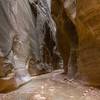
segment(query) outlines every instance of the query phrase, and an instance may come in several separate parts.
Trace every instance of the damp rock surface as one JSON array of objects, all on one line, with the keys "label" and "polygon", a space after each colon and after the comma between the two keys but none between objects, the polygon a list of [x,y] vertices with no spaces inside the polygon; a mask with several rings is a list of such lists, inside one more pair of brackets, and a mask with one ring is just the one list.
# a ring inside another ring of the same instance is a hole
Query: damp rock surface
[{"label": "damp rock surface", "polygon": [[100,90],[95,88],[91,87],[84,86],[77,81],[67,79],[66,76],[63,75],[61,70],[60,70],[47,74],[39,76],[37,76],[33,77],[32,81],[31,81],[28,83],[24,85],[18,89],[12,92],[5,94],[0,94],[0,100],[100,100]]}]

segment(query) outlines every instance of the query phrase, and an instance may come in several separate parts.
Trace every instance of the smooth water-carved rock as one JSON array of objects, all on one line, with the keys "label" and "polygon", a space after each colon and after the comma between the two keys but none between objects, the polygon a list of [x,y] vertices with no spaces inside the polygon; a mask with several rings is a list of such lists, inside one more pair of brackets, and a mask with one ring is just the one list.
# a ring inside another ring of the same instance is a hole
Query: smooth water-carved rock
[{"label": "smooth water-carved rock", "polygon": [[[78,37],[76,29],[74,23],[75,22],[74,19],[76,12],[75,8],[76,6],[74,5],[74,1],[72,0],[71,1],[67,0],[64,1],[60,0],[53,0],[52,3],[52,14],[57,26],[57,39],[59,50],[63,59],[64,63],[64,72],[67,73],[67,72],[70,73],[70,77],[74,77],[77,71],[77,53],[76,53],[78,46]],[[68,69],[68,62],[70,63],[69,66],[70,66]],[[67,6],[68,5],[65,5],[68,3],[68,4],[72,4]],[[73,4],[74,6],[70,6]],[[68,71],[69,69],[70,71],[70,72]],[[74,18],[73,16],[74,14]]]},{"label": "smooth water-carved rock", "polygon": [[[29,63],[31,63],[31,69],[33,66],[33,70],[36,69],[35,74],[42,74],[42,70],[44,71],[43,73],[49,72],[53,70],[51,69],[54,69],[51,64],[56,64],[54,60],[54,53],[59,59],[59,54],[58,56],[55,49],[56,47],[56,37],[55,39],[56,29],[55,24],[51,16],[50,10],[50,6],[48,6],[48,2],[43,0],[3,0],[5,1],[0,1],[0,22],[1,20],[0,27],[0,36],[1,34],[0,41],[0,59],[3,58],[4,58],[4,63],[0,67],[0,71],[4,70],[4,74],[0,73],[3,81],[8,81],[4,78],[10,73],[7,66],[6,72],[3,68],[3,65],[5,66],[6,65],[5,60],[7,59],[8,64],[12,64],[10,65],[14,67],[9,70],[14,70],[14,80],[17,84],[16,85],[18,86],[30,80],[31,80],[31,78],[29,74],[28,69],[30,67]],[[32,59],[35,59],[35,65],[32,63],[31,62]],[[46,48],[47,50],[46,52],[43,48]],[[43,55],[47,56],[48,57],[44,57]],[[44,39],[48,37],[48,41],[47,39]],[[33,76],[34,75],[34,71],[33,72]],[[47,52],[48,50],[48,53],[44,53]],[[13,77],[9,78],[12,79],[12,78]]]},{"label": "smooth water-carved rock", "polygon": [[[100,5],[100,1],[98,0],[86,1],[88,0],[77,0],[77,4],[75,6],[73,5],[71,9],[71,6],[72,2],[75,2],[76,4],[75,0],[66,0],[61,2],[61,0],[53,0],[52,5],[52,13],[57,25],[58,30],[57,35],[58,41],[58,45],[63,58],[66,62],[65,66],[66,65],[68,65],[68,60],[70,55],[70,52],[72,52],[71,54],[74,55],[71,59],[72,59],[71,65],[75,65],[74,66],[77,64],[77,72],[78,77],[83,81],[82,83],[93,85],[100,85],[100,67],[99,69],[100,61],[100,51],[99,53],[100,48],[99,44],[100,44],[99,34],[100,22],[100,18],[99,20],[100,14],[99,15]],[[76,33],[76,31],[71,32],[74,28],[71,29],[70,26],[73,26],[72,24],[77,28],[77,36],[75,35]],[[73,36],[77,37],[74,42],[73,41],[74,39],[71,37],[69,37],[73,32]],[[69,24],[67,20],[74,22],[71,24]],[[76,69],[72,69],[71,71],[76,70]],[[68,31],[70,34],[68,37]],[[77,40],[80,42],[75,42]],[[70,49],[74,47],[74,49]],[[78,53],[78,57],[77,55],[76,53]],[[69,44],[72,43],[73,45]],[[72,51],[74,50],[75,52]],[[76,67],[72,67],[74,68]]]},{"label": "smooth water-carved rock", "polygon": [[100,38],[99,40],[100,34],[100,11],[99,13],[100,9],[100,1],[98,0],[91,0],[91,2],[90,2],[86,0],[77,0],[77,24],[76,26],[78,30],[79,40],[79,52],[78,63],[79,75],[82,80],[83,78],[83,80],[86,84],[95,85],[100,85],[100,50],[99,52],[100,48]]}]

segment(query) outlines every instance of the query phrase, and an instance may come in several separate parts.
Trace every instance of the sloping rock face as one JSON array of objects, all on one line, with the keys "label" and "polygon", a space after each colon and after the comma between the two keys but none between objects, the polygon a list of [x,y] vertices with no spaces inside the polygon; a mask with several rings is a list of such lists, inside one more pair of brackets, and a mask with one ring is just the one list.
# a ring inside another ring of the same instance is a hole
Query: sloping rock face
[{"label": "sloping rock face", "polygon": [[79,66],[78,68],[80,73],[81,79],[84,79],[82,80],[89,82],[86,84],[100,85],[100,32],[99,34],[100,30],[100,1],[98,0],[93,0],[89,1],[85,0],[77,0],[77,25],[79,37],[79,49],[78,66]]},{"label": "sloping rock face", "polygon": [[[45,0],[2,0],[4,1],[0,1],[0,36],[0,76],[2,84],[3,84],[2,80],[7,82],[6,78],[7,79],[9,80],[11,72],[12,73],[14,73],[12,77],[10,78],[14,77],[15,78],[14,80],[19,86],[21,82],[23,83],[29,81],[31,78],[28,72],[28,71],[33,75],[44,74],[42,73],[51,72],[56,67],[59,62],[60,56],[59,58],[59,53],[57,53],[56,44],[56,37],[55,39],[56,29],[55,24],[53,20],[52,19],[50,12],[50,8],[48,5],[49,3]],[[52,68],[52,64],[56,66],[54,66]]]},{"label": "sloping rock face", "polygon": [[[47,3],[47,1],[39,0],[33,1],[35,0],[30,0],[30,5],[32,12],[33,18],[34,18],[36,33],[37,38],[37,42],[38,52],[36,56],[38,55],[38,58],[37,56],[38,61],[37,61],[39,65],[37,66],[41,66],[38,68],[43,69],[39,71],[46,70],[47,72],[51,72],[51,70],[53,70],[57,68],[61,68],[59,66],[60,55],[58,53],[56,47],[57,49],[56,44],[56,27],[54,22],[51,16],[49,4],[49,0]],[[32,49],[33,49],[32,51],[34,55],[34,45],[32,45]],[[31,58],[34,59],[34,56]],[[33,69],[34,71],[34,68]]]},{"label": "sloping rock face", "polygon": [[[100,12],[99,14],[100,8],[100,1],[98,0],[93,0],[89,1],[85,0],[77,0],[77,4],[75,4],[75,0],[53,0],[52,3],[52,11],[53,17],[55,20],[56,24],[58,28],[57,36],[58,42],[58,46],[63,58],[66,63],[65,65],[68,65],[68,60],[70,55],[71,49],[72,48],[74,47],[74,51],[76,47],[76,51],[78,55],[76,57],[77,60],[74,59],[77,65],[77,66],[76,68],[74,62],[73,68],[75,68],[74,71],[77,68],[77,75],[80,80],[82,80],[82,84],[83,83],[90,85],[100,85],[100,47],[99,31],[100,25]],[[77,34],[78,44],[79,45],[75,46],[76,42],[71,39],[69,34],[73,34],[74,37],[76,33],[74,30],[72,33],[73,28],[71,29],[70,30],[69,26],[75,26],[77,30],[78,36]],[[68,21],[69,20],[73,22],[70,25]],[[75,56],[75,52],[73,53],[71,53]],[[72,61],[71,64],[73,63],[73,60],[70,61]],[[70,5],[73,4],[73,6]],[[73,45],[70,44],[74,43],[73,44]],[[75,57],[71,57],[74,58],[75,58]],[[72,70],[73,72],[73,69]]]},{"label": "sloping rock face", "polygon": [[[77,70],[77,52],[76,52],[78,44],[78,37],[76,29],[74,24],[72,23],[76,22],[74,20],[76,13],[75,9],[76,5],[75,7],[75,3],[74,1],[76,0],[64,0],[66,1],[60,0],[52,0],[52,15],[56,23],[57,27],[57,39],[58,47],[63,59],[64,63],[64,72],[67,73],[69,69],[71,69],[69,73],[74,77]],[[69,67],[68,69],[68,65],[69,63]]]}]

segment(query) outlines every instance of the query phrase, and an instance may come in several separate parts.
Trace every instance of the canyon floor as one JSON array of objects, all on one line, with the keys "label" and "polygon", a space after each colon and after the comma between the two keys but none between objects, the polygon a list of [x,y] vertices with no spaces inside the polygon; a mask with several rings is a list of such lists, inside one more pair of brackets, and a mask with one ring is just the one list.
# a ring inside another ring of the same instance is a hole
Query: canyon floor
[{"label": "canyon floor", "polygon": [[61,70],[57,70],[59,71],[55,71],[51,73],[38,76],[33,77],[31,81],[26,84],[25,84],[19,88],[14,91],[4,94],[0,94],[0,100],[100,100],[100,90],[96,88],[85,86],[81,84],[77,81],[73,80],[69,80],[63,75]]}]

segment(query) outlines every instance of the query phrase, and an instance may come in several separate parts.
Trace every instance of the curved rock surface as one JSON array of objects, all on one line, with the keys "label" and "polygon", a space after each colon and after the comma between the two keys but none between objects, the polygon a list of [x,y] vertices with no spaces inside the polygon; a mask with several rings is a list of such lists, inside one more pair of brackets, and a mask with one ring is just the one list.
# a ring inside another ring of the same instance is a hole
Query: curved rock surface
[{"label": "curved rock surface", "polygon": [[91,2],[84,0],[77,0],[77,19],[76,17],[77,24],[76,26],[78,30],[79,40],[79,50],[78,65],[79,75],[83,77],[80,78],[84,80],[82,81],[86,81],[87,84],[98,85],[100,85],[100,50],[99,52],[100,48],[100,38],[99,40],[100,36],[100,12],[99,14],[100,8],[100,4],[99,0],[91,0]]}]

